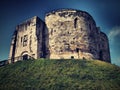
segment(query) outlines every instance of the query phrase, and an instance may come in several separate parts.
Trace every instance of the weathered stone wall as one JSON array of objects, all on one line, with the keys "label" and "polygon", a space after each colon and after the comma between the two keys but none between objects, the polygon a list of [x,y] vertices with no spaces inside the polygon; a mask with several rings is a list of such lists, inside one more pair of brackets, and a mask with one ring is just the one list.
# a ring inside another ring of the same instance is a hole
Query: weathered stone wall
[{"label": "weathered stone wall", "polygon": [[100,58],[99,59],[107,62],[111,62],[110,57],[109,44],[108,39],[106,35],[106,33],[105,35],[102,31],[100,34],[100,45],[99,52]]},{"label": "weathered stone wall", "polygon": [[[108,59],[109,54],[108,50],[109,46],[110,45],[106,44],[106,47],[103,48],[107,51],[105,52],[103,53],[108,55],[106,56],[103,55],[101,56],[105,58],[100,58],[100,49],[99,44],[108,43],[108,40],[105,40],[106,42],[102,41],[101,42],[101,38],[105,38],[101,35],[101,32],[97,26],[96,28],[96,24],[92,17],[87,12],[75,10],[69,9],[61,9],[63,10],[59,10],[48,13],[45,18],[45,21],[48,28],[49,38],[49,42],[50,58],[63,58],[67,59],[69,58],[73,58],[73,57],[77,59],[79,58],[94,59],[104,59],[102,60]],[[107,47],[107,50],[106,49]]]}]

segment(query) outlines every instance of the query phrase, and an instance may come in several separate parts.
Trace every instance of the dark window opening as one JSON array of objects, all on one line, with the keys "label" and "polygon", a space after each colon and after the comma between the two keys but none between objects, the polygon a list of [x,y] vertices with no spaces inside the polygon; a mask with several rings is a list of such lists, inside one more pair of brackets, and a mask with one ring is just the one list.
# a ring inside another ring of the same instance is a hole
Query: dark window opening
[{"label": "dark window opening", "polygon": [[76,48],[76,52],[78,53],[79,52],[79,48]]},{"label": "dark window opening", "polygon": [[27,46],[28,36],[26,35],[24,35],[23,42],[23,47],[26,46]]},{"label": "dark window opening", "polygon": [[24,55],[23,56],[23,60],[28,60],[28,55],[26,54]]},{"label": "dark window opening", "polygon": [[74,59],[74,56],[71,56],[71,59]]},{"label": "dark window opening", "polygon": [[21,36],[21,44],[22,42],[23,36],[22,38]]},{"label": "dark window opening", "polygon": [[75,18],[74,23],[74,28],[78,27],[77,26],[77,20],[79,19]]},{"label": "dark window opening", "polygon": [[83,57],[83,60],[85,60],[85,57]]}]

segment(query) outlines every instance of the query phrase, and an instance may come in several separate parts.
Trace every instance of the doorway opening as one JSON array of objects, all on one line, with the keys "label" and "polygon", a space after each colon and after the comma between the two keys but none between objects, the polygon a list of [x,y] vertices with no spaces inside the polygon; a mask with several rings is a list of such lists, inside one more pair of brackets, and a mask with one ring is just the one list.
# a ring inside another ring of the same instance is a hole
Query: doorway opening
[{"label": "doorway opening", "polygon": [[23,56],[23,60],[28,60],[28,55],[26,54],[24,55]]},{"label": "doorway opening", "polygon": [[74,56],[71,56],[71,59],[74,59]]}]

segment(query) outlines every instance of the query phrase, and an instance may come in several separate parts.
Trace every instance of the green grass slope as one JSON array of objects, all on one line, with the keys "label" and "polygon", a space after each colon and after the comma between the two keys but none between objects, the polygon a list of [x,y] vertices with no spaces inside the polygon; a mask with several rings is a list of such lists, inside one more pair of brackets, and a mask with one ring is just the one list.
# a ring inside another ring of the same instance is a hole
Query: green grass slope
[{"label": "green grass slope", "polygon": [[7,66],[0,67],[0,90],[43,90],[120,90],[120,67],[107,63],[96,60],[52,60],[41,59],[37,60],[30,60],[17,62],[13,64],[5,65]]}]

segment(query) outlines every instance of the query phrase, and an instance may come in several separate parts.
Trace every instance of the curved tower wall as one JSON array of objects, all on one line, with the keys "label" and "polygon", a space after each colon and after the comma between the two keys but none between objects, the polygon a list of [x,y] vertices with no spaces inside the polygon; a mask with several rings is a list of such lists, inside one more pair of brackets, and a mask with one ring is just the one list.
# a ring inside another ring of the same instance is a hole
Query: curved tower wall
[{"label": "curved tower wall", "polygon": [[99,59],[107,62],[111,62],[110,58],[110,54],[109,45],[108,39],[106,35],[106,33],[105,35],[102,31],[100,34],[100,42],[99,46],[100,44],[99,51]]},{"label": "curved tower wall", "polygon": [[[98,47],[102,44],[101,37],[101,32],[99,28],[95,26],[97,25],[96,24],[92,17],[87,12],[75,10],[68,10],[64,9],[62,10],[54,11],[49,13],[46,15],[45,20],[48,29],[49,37],[49,42],[50,58],[56,59],[56,58],[60,59],[61,58],[67,59],[71,58],[80,59],[84,58],[89,59],[104,59],[102,58],[100,58],[100,47]],[[107,43],[106,47],[108,48],[109,47]],[[108,53],[107,49],[105,53]],[[103,54],[101,55],[104,57]],[[104,40],[103,43],[105,43]],[[108,42],[107,40],[106,42]]]}]

